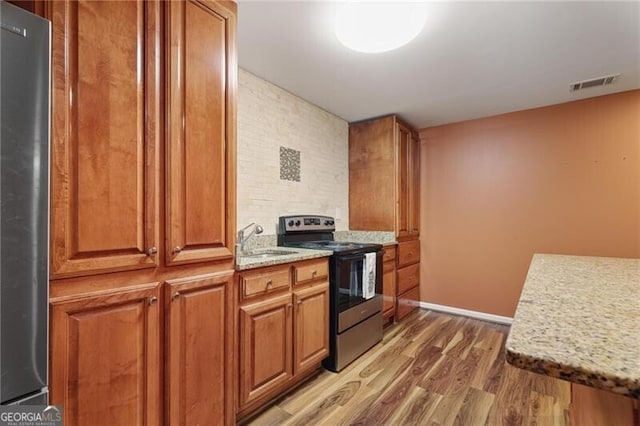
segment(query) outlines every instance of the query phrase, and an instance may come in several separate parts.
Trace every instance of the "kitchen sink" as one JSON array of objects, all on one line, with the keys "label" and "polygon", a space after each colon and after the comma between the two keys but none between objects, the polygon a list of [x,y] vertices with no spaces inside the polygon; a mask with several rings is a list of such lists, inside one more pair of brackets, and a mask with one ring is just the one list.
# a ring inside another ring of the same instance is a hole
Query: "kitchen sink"
[{"label": "kitchen sink", "polygon": [[283,256],[297,253],[293,251],[269,249],[267,250],[263,250],[252,252],[246,253],[248,254],[243,254],[238,257],[251,258],[265,258],[277,256]]}]

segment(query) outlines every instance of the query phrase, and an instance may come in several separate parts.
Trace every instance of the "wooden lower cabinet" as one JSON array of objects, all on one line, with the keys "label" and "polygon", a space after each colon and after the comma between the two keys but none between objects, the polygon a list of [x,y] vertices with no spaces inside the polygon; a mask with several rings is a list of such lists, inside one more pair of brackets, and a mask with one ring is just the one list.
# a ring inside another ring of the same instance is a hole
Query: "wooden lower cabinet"
[{"label": "wooden lower cabinet", "polygon": [[400,294],[405,292],[415,287],[419,286],[420,265],[421,264],[417,263],[397,270],[397,293]]},{"label": "wooden lower cabinet", "polygon": [[418,239],[414,239],[401,242],[398,244],[397,263],[398,268],[400,268],[413,264],[420,262],[420,242]]},{"label": "wooden lower cabinet", "polygon": [[420,299],[420,243],[419,239],[412,239],[399,242],[398,247],[397,259],[396,282],[396,310],[395,317],[396,321],[400,320],[418,308]]},{"label": "wooden lower cabinet", "polygon": [[638,426],[640,423],[640,404],[637,399],[633,399],[619,394],[574,383],[571,383],[571,394],[572,398],[570,412],[571,426],[600,426],[604,425],[627,426]]},{"label": "wooden lower cabinet", "polygon": [[293,376],[292,351],[292,302],[290,292],[253,304],[241,307],[239,316],[240,348],[240,380],[239,384],[240,400],[240,406],[242,407],[264,396],[274,389],[286,383]]},{"label": "wooden lower cabinet", "polygon": [[329,289],[328,284],[321,284],[293,292],[295,315],[295,355],[294,359],[295,365],[294,373],[298,374],[317,366],[329,353],[329,336],[328,332],[329,316]]},{"label": "wooden lower cabinet", "polygon": [[[329,291],[327,258],[246,271],[241,273],[238,279],[238,296],[241,300],[238,310],[238,344],[239,380],[237,404],[239,418],[245,417],[258,409],[270,400],[285,392],[316,369],[329,352]],[[247,283],[264,283],[262,293],[247,292]],[[282,285],[282,271],[287,270],[287,286]],[[277,290],[272,290],[275,285],[266,283],[278,283]]]},{"label": "wooden lower cabinet", "polygon": [[233,344],[233,302],[232,290],[233,271],[224,273],[212,274],[169,281],[165,287],[166,321],[166,340],[165,399],[167,403],[166,409],[168,424],[175,425],[192,425],[233,424],[234,415],[233,398],[233,368],[231,355]]},{"label": "wooden lower cabinet", "polygon": [[396,320],[400,320],[408,315],[416,309],[417,309],[420,298],[420,290],[419,286],[411,289],[402,294],[398,295],[397,299],[396,316]]},{"label": "wooden lower cabinet", "polygon": [[81,297],[51,300],[51,314],[50,361],[51,365],[50,404],[64,406],[64,426],[87,425],[160,425],[162,420],[161,409],[160,320],[161,316],[160,283],[148,283],[122,290],[83,295]]},{"label": "wooden lower cabinet", "polygon": [[386,320],[393,317],[395,315],[396,301],[396,284],[395,247],[384,247],[383,266],[383,274],[382,278],[383,294],[383,318]]},{"label": "wooden lower cabinet", "polygon": [[[125,289],[54,299],[51,303],[51,403],[63,406],[64,426],[102,425],[230,425],[235,423],[233,362],[234,298],[232,290],[234,270],[170,280],[164,284],[154,283],[130,286]],[[163,315],[165,323],[163,340],[160,326]]]}]

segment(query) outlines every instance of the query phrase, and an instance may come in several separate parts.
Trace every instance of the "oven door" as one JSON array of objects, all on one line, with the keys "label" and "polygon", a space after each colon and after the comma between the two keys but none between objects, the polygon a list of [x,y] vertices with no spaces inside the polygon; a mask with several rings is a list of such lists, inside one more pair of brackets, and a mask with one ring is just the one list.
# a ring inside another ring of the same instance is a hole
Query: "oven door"
[{"label": "oven door", "polygon": [[[367,301],[363,296],[363,276],[365,256],[363,252],[362,254],[336,256],[336,272],[335,281],[337,297],[337,308],[338,312],[342,312]],[[376,297],[382,293],[382,253],[380,250],[376,257],[376,280],[375,278]]]}]

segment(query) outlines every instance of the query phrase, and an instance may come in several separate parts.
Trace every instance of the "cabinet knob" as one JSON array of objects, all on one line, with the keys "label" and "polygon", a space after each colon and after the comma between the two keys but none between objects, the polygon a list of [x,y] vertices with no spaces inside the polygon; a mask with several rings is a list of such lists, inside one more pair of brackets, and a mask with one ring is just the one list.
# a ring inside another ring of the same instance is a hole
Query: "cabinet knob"
[{"label": "cabinet knob", "polygon": [[315,277],[317,275],[317,271],[315,270],[314,269],[311,273],[312,277]]},{"label": "cabinet knob", "polygon": [[290,311],[291,310],[293,306],[293,304],[288,304],[287,307]]},{"label": "cabinet knob", "polygon": [[147,250],[148,257],[152,257],[156,255],[158,251],[157,247],[152,247]]},{"label": "cabinet knob", "polygon": [[267,282],[266,280],[266,287],[269,288],[271,287],[273,283],[272,284],[272,280],[268,280]]},{"label": "cabinet knob", "polygon": [[298,302],[297,300],[297,305],[300,305],[304,303],[302,302],[304,301],[300,300]]},{"label": "cabinet knob", "polygon": [[181,252],[182,250],[183,249],[179,246],[177,246],[173,248],[172,252],[175,254],[177,254]]},{"label": "cabinet knob", "polygon": [[154,296],[148,299],[148,303],[151,307],[152,306],[158,303],[158,298]]},{"label": "cabinet knob", "polygon": [[176,292],[174,293],[173,293],[171,297],[171,301],[173,301],[177,300],[180,296],[181,295],[180,292]]}]

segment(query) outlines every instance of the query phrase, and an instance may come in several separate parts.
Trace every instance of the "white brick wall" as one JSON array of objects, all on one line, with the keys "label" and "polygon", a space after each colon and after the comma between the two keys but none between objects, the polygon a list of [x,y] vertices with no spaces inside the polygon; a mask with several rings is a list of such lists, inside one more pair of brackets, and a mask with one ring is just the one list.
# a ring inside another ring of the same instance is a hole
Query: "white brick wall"
[{"label": "white brick wall", "polygon": [[[348,230],[348,123],[340,118],[240,68],[239,79],[237,145],[237,222],[238,230],[253,221],[262,225],[266,234],[275,234],[278,216],[290,214],[318,214],[336,216],[336,209],[340,210],[340,218],[336,223],[337,230]],[[280,180],[279,146],[301,151],[301,182]]]}]

